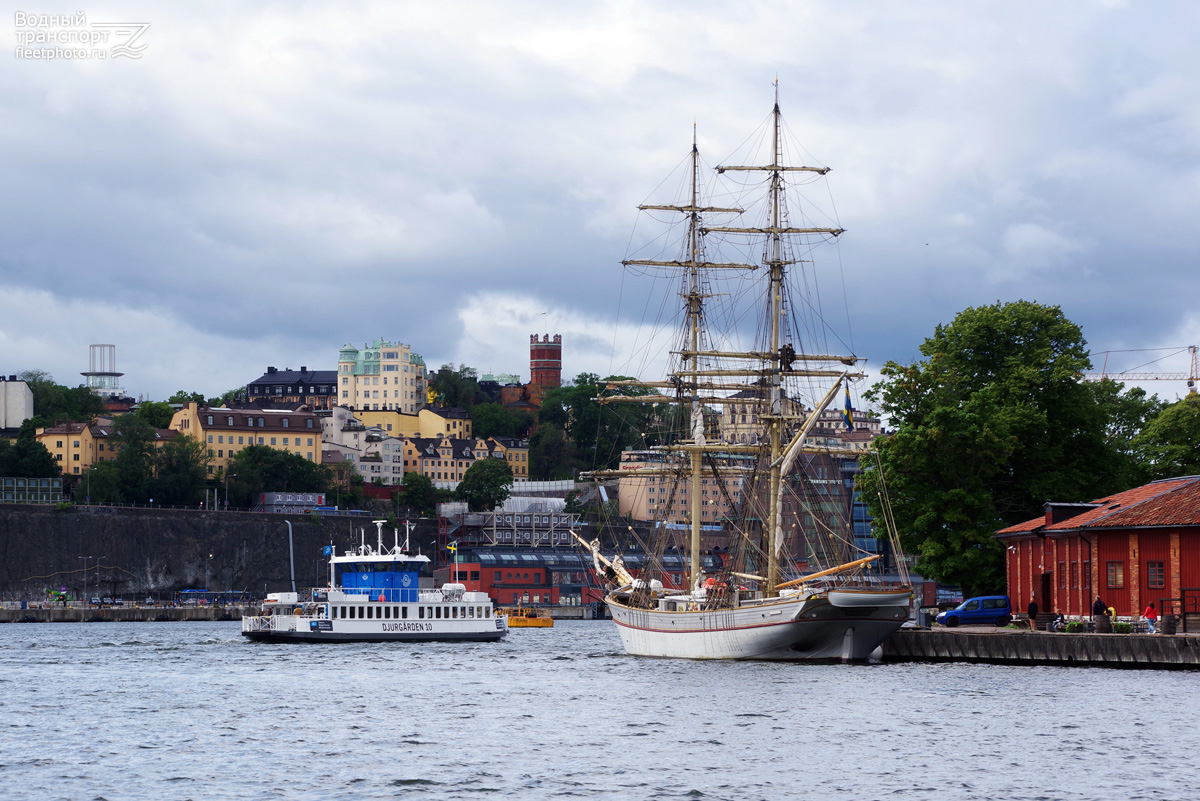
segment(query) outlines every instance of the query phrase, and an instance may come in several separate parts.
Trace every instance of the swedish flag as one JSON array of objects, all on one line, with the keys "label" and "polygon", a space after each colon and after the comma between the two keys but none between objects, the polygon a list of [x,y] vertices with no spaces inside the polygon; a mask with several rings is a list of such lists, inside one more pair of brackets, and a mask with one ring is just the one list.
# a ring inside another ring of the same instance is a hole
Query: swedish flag
[{"label": "swedish flag", "polygon": [[449,543],[446,547],[449,551],[453,553],[457,553],[457,541]]},{"label": "swedish flag", "polygon": [[852,431],[854,427],[853,410],[848,390],[846,387],[845,392],[844,406],[842,414],[843,421],[848,430]]}]

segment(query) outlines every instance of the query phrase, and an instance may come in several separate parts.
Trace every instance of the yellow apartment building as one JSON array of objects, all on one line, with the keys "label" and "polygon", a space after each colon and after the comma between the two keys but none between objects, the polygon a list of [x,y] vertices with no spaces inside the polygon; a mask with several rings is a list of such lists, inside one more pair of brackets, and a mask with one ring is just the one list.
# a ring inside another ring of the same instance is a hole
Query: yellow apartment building
[{"label": "yellow apartment building", "polygon": [[235,455],[250,445],[261,445],[289,452],[316,463],[322,463],[322,425],[313,411],[301,411],[245,408],[238,409],[202,406],[194,402],[190,402],[173,416],[170,427],[174,430],[196,437],[207,447],[210,460],[208,471],[210,475],[226,468]]}]

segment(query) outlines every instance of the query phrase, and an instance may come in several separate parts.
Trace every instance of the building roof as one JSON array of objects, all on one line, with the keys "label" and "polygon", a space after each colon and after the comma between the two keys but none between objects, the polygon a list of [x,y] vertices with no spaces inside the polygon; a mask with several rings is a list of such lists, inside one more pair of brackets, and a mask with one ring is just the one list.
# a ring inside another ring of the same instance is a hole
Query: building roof
[{"label": "building roof", "polygon": [[[1049,535],[1110,528],[1154,527],[1169,526],[1200,526],[1200,475],[1160,480],[1122,492],[1103,497],[1087,504],[1046,504],[1048,514],[998,531],[996,536],[1007,537],[1038,532]],[[1050,523],[1056,510],[1061,512],[1065,508],[1073,514]]]},{"label": "building roof", "polygon": [[288,368],[280,371],[273,367],[268,367],[266,372],[260,377],[252,381],[247,385],[260,384],[296,383],[313,384],[333,384],[337,382],[337,370],[309,370],[304,366],[299,371]]}]

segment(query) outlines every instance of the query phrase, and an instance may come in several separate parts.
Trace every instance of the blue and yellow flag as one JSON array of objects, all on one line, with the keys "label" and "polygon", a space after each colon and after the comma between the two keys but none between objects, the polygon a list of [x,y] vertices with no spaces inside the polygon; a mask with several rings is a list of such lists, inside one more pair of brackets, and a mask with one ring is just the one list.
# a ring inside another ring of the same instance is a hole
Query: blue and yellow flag
[{"label": "blue and yellow flag", "polygon": [[457,542],[451,542],[446,546],[449,551],[456,554],[457,548]]},{"label": "blue and yellow flag", "polygon": [[854,427],[853,410],[848,390],[846,387],[845,394],[844,407],[842,411],[843,421],[847,428],[847,429],[852,431]]}]

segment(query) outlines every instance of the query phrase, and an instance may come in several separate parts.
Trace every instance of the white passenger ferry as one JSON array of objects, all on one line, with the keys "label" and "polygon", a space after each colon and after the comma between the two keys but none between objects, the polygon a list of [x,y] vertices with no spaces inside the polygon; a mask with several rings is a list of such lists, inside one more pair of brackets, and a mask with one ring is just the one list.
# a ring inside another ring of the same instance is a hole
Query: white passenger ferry
[{"label": "white passenger ferry", "polygon": [[448,583],[439,589],[418,587],[421,569],[431,561],[426,555],[412,556],[398,546],[385,550],[381,540],[375,549],[365,543],[338,556],[331,545],[326,548],[330,567],[329,587],[312,589],[311,598],[303,600],[298,592],[271,593],[266,599],[259,614],[242,617],[242,635],[253,640],[276,642],[487,641],[501,640],[508,632],[507,617],[496,612],[487,593],[467,592],[464,584]]}]

